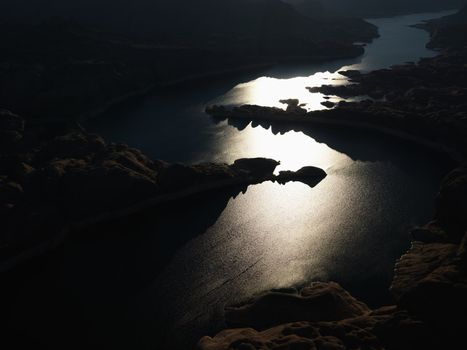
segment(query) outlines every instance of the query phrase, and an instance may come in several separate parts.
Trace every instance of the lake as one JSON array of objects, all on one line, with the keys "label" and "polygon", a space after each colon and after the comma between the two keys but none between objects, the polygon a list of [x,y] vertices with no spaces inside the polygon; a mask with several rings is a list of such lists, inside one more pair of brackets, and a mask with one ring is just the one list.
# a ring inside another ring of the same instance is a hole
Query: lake
[{"label": "lake", "polygon": [[[436,13],[369,20],[379,27],[381,37],[366,46],[365,56],[354,59],[321,63],[280,65],[268,69],[165,90],[129,102],[114,108],[101,119],[88,122],[86,128],[102,135],[109,141],[124,142],[141,149],[149,156],[175,162],[229,162],[242,157],[267,157],[282,161],[279,170],[296,170],[309,164],[326,170],[329,176],[314,188],[298,183],[283,185],[268,183],[192,199],[181,205],[148,211],[106,230],[109,234],[101,235],[102,228],[96,228],[87,234],[70,240],[40,274],[26,283],[18,298],[24,302],[17,306],[17,314],[26,329],[36,329],[40,337],[51,339],[57,327],[72,340],[85,322],[87,331],[80,341],[113,348],[155,349],[167,340],[170,349],[185,348],[201,335],[217,331],[222,325],[222,311],[225,305],[236,302],[267,289],[303,284],[312,280],[334,280],[371,305],[390,303],[389,286],[395,261],[410,245],[409,230],[415,225],[425,223],[433,214],[435,194],[450,165],[443,156],[398,139],[362,131],[323,127],[306,127],[286,123],[270,126],[265,124],[215,121],[203,112],[206,106],[215,103],[233,105],[247,103],[283,107],[279,99],[298,98],[309,109],[322,109],[323,95],[310,93],[304,88],[324,84],[344,84],[347,80],[336,72],[343,69],[373,70],[432,56],[436,53],[427,49],[428,33],[408,26],[446,13]],[[41,311],[56,314],[57,324],[37,330]],[[71,319],[72,328],[60,323]],[[38,310],[33,317],[29,315],[31,309]]]}]

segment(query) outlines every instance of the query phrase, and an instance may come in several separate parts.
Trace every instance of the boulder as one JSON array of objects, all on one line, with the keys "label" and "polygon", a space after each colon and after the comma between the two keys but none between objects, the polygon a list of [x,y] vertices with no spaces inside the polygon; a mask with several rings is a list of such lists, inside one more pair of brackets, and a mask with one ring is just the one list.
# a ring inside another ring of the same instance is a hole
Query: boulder
[{"label": "boulder", "polygon": [[444,243],[433,243],[425,244],[421,242],[413,242],[411,247],[408,252],[401,257],[396,264],[395,269],[395,274],[390,289],[397,301],[401,300],[403,296],[418,285],[422,280],[428,276],[435,270],[441,266],[451,264],[458,250],[458,246],[454,244]]},{"label": "boulder", "polygon": [[444,231],[439,222],[435,221],[431,221],[431,222],[421,227],[416,227],[410,231],[413,241],[417,241],[427,243],[448,243],[449,239],[448,235],[445,230]]},{"label": "boulder", "polygon": [[246,158],[244,159],[239,159],[234,162],[230,167],[235,171],[244,173],[248,175],[260,177],[268,176],[273,174],[277,166],[281,163],[272,159],[262,158]]},{"label": "boulder", "polygon": [[273,349],[320,350],[338,350],[355,349],[382,350],[384,349],[374,335],[362,328],[348,324],[334,323],[324,323],[296,322],[278,326],[264,331],[258,331],[251,328],[231,329],[225,330],[213,337],[205,337],[200,340],[197,347],[200,350],[252,350],[259,349],[266,350]]},{"label": "boulder", "polygon": [[321,181],[327,176],[326,172],[323,169],[311,166],[307,166],[302,168],[295,172],[291,171],[281,171],[277,177],[277,181],[280,183],[286,183],[290,181],[299,181],[309,185],[309,186],[313,187]]}]

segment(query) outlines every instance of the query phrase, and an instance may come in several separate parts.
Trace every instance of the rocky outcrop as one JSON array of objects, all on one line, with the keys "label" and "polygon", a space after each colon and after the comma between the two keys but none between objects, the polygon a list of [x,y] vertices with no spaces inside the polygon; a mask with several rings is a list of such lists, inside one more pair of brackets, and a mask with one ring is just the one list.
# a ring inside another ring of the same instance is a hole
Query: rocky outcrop
[{"label": "rocky outcrop", "polygon": [[60,133],[41,132],[25,129],[23,119],[9,112],[3,110],[0,116],[0,131],[13,131],[20,136],[14,140],[9,140],[11,147],[0,150],[0,216],[5,228],[0,236],[0,259],[10,258],[12,253],[4,254],[1,247],[8,247],[8,251],[21,250],[25,247],[43,242],[69,227],[79,227],[102,221],[112,220],[151,207],[215,190],[223,190],[237,186],[246,186],[267,181],[277,181],[281,183],[292,181],[301,181],[313,187],[327,175],[322,170],[310,167],[294,172],[273,174],[280,162],[270,159],[238,159],[232,165],[208,163],[194,165],[172,164],[158,160],[151,160],[140,151],[123,144],[107,144],[101,137],[75,129],[66,128]]},{"label": "rocky outcrop", "polygon": [[277,290],[268,292],[253,299],[244,304],[236,306],[227,307],[225,314],[226,322],[230,325],[248,327],[252,327],[256,329],[264,329],[273,326],[286,323],[305,320],[310,321],[331,321],[360,316],[370,312],[370,309],[364,304],[356,300],[337,283],[326,283],[316,282],[299,290],[292,289],[288,290]]},{"label": "rocky outcrop", "polygon": [[203,350],[221,350],[230,349],[234,350],[275,349],[301,349],[306,350],[329,349],[335,350],[356,349],[383,350],[384,348],[374,335],[357,325],[353,325],[350,322],[346,323],[341,322],[331,323],[322,323],[296,322],[279,326],[263,331],[258,331],[251,328],[225,330],[212,338],[208,337],[202,338],[198,345],[198,349]]},{"label": "rocky outcrop", "polygon": [[280,183],[286,183],[290,181],[297,181],[305,183],[313,187],[327,176],[325,171],[316,167],[308,166],[302,168],[297,171],[281,171],[275,179]]}]

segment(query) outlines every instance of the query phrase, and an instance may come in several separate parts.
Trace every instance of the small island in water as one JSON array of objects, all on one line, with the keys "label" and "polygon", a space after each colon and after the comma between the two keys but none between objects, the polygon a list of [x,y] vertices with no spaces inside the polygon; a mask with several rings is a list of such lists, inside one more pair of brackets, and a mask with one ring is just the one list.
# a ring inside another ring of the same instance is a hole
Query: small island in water
[{"label": "small island in water", "polygon": [[[0,189],[0,258],[2,347],[6,349],[189,349],[210,350],[289,349],[464,349],[467,305],[467,5],[463,0],[429,1],[262,0],[145,1],[7,0],[0,4]],[[399,61],[410,45],[425,48],[414,62]],[[368,63],[379,54],[390,65],[376,68]],[[399,56],[381,43],[400,40]],[[405,41],[394,35],[396,25],[407,33]],[[405,24],[423,12],[424,21]],[[428,42],[415,41],[421,34]]]}]

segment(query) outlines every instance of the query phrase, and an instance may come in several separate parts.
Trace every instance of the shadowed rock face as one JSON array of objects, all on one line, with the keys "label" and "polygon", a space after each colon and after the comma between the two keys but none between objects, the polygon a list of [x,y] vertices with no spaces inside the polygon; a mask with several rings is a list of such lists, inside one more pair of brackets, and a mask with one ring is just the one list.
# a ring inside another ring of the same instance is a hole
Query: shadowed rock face
[{"label": "shadowed rock face", "polygon": [[6,110],[0,109],[0,147],[7,149],[12,148],[17,143],[21,140],[24,129],[24,121],[18,116]]},{"label": "shadowed rock face", "polygon": [[268,327],[285,323],[304,320],[311,321],[330,321],[364,315],[370,311],[366,305],[356,300],[352,296],[336,283],[323,283],[317,282],[300,290],[291,290],[287,292],[281,291],[271,291],[252,300],[243,305],[228,307],[225,314],[226,322],[231,325],[252,327],[258,329],[264,329]]},{"label": "shadowed rock face", "polygon": [[444,180],[439,194],[437,200],[437,207],[436,218],[441,226],[445,227],[449,241],[459,242],[467,230],[467,170],[465,167],[461,167],[450,173]]},{"label": "shadowed rock face", "polygon": [[349,345],[351,344],[352,348],[362,348],[370,350],[383,350],[384,348],[379,343],[375,336],[363,328],[349,324],[329,323],[323,323],[315,324],[308,322],[296,322],[276,327],[260,332],[251,328],[227,330],[220,333],[213,338],[206,337],[200,340],[198,345],[198,349],[203,350],[219,350],[230,349],[234,350],[275,349],[287,349],[310,350],[324,349],[341,350],[350,349]]}]

